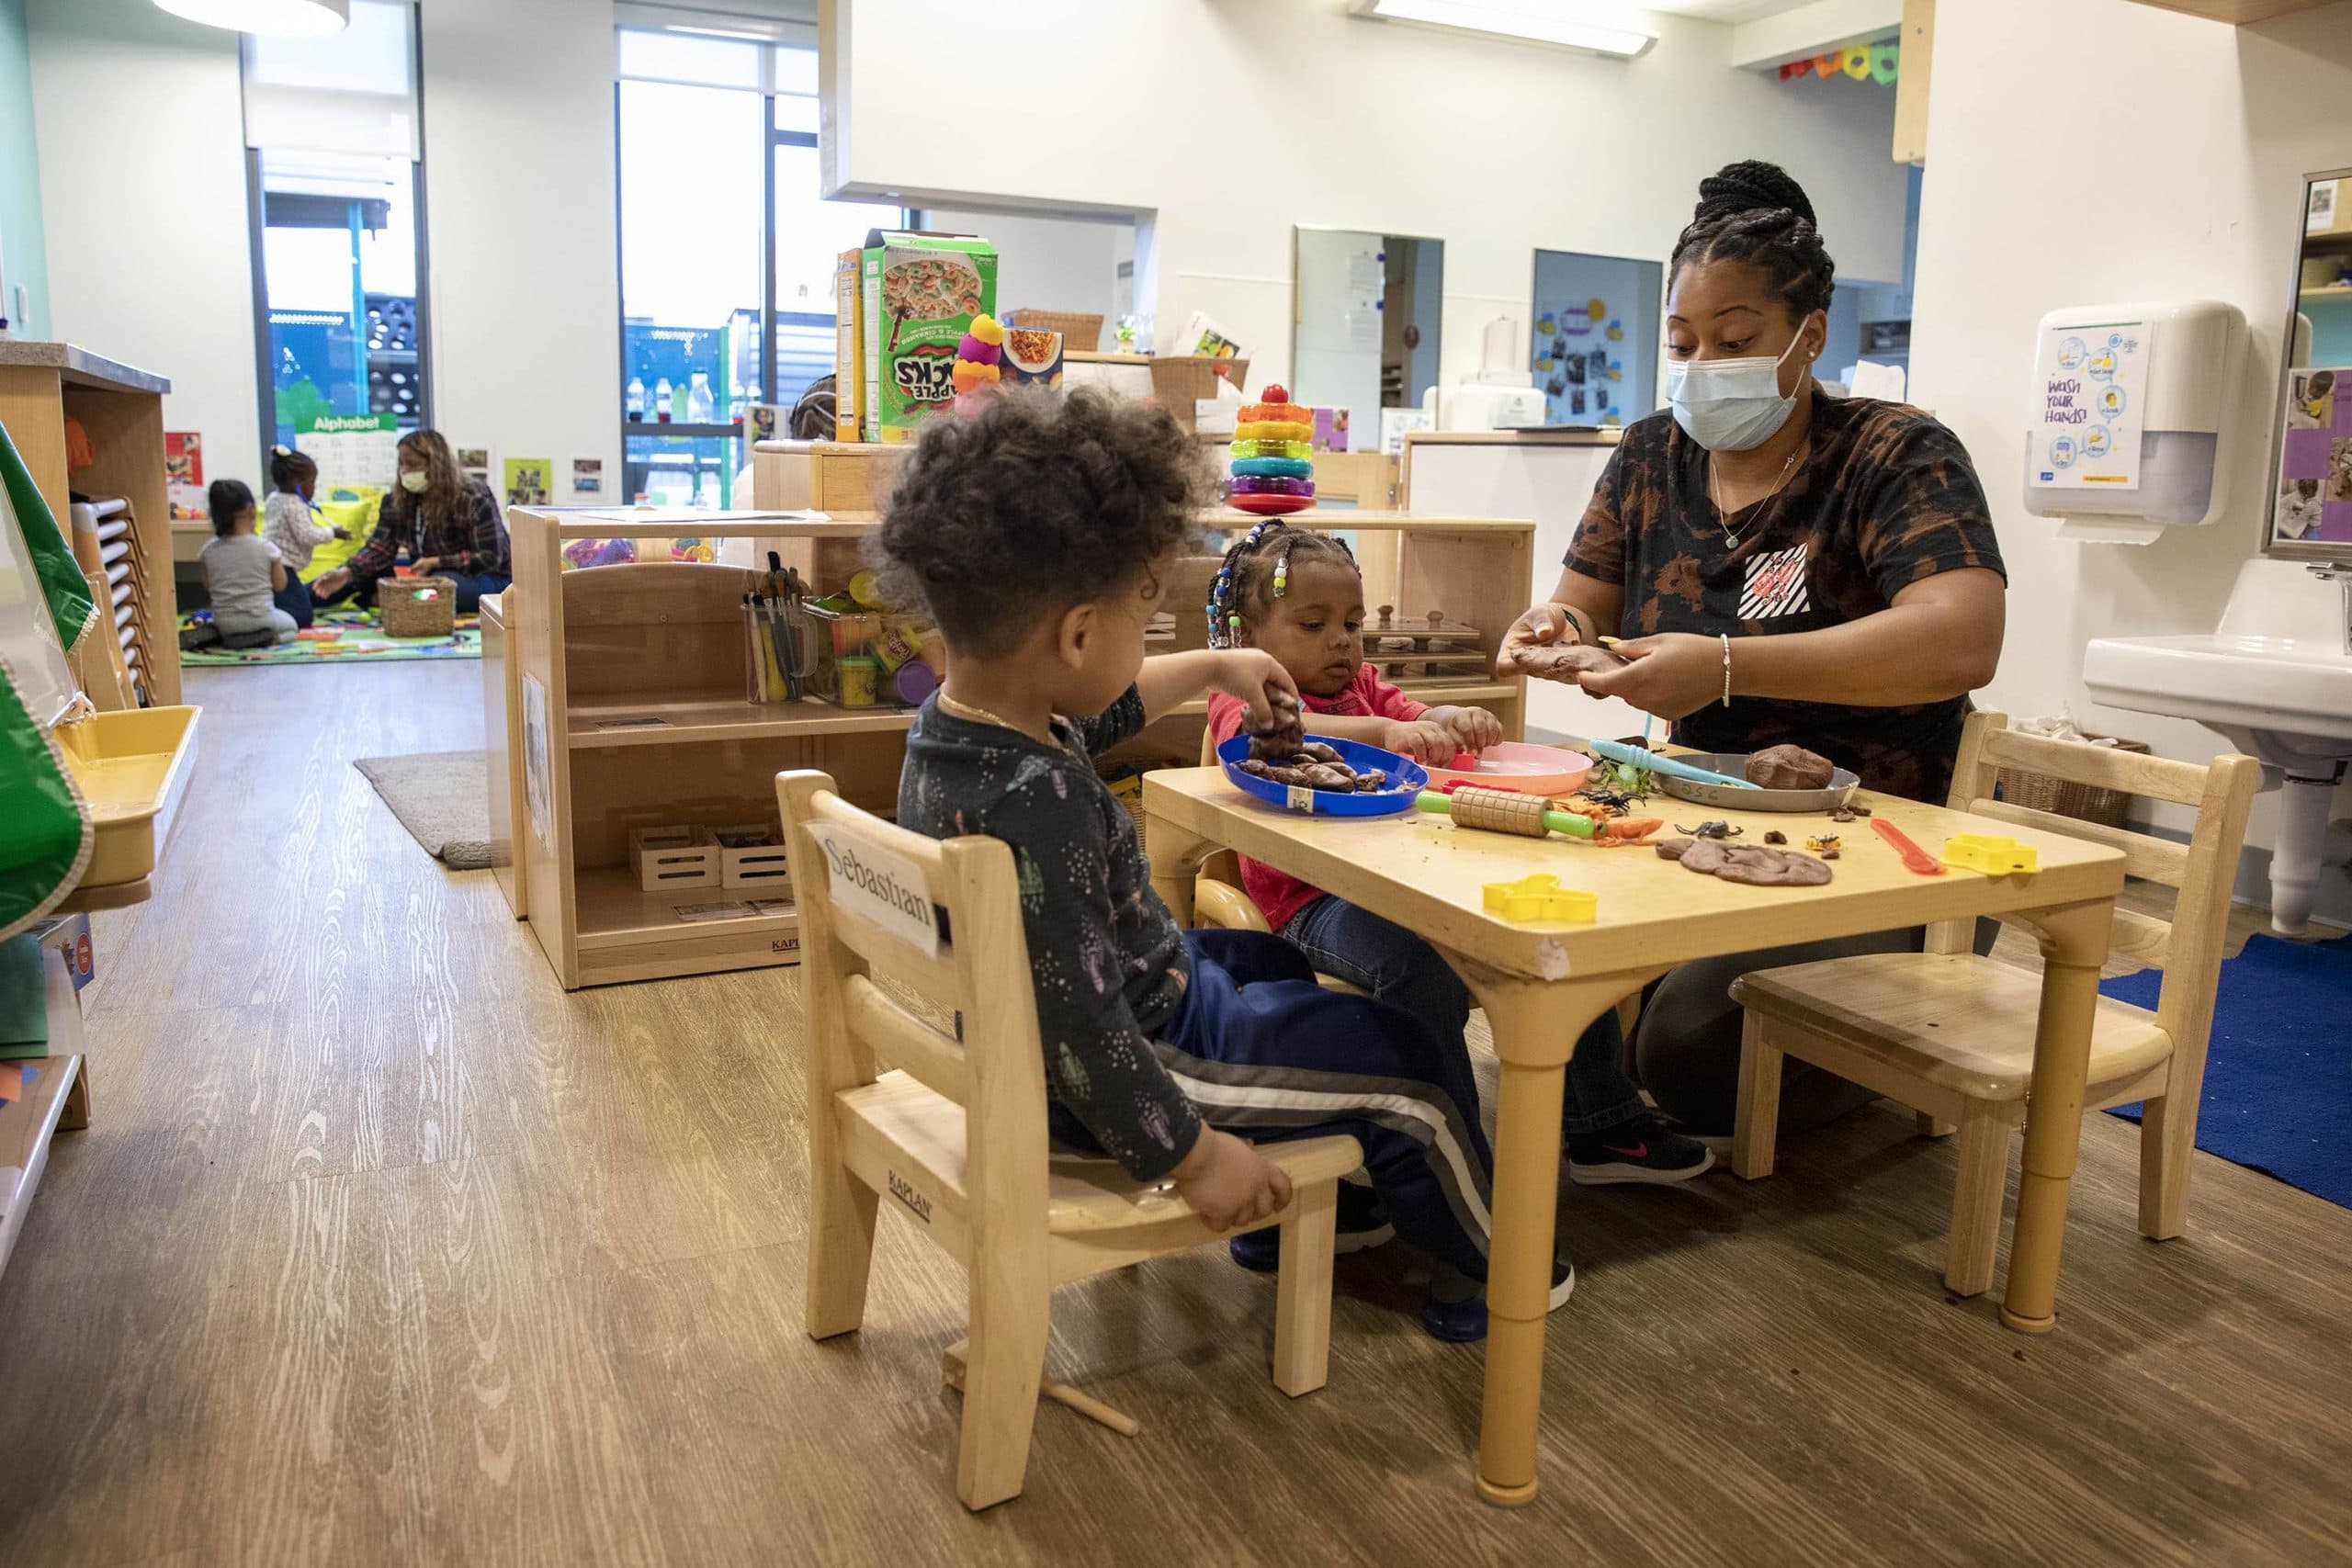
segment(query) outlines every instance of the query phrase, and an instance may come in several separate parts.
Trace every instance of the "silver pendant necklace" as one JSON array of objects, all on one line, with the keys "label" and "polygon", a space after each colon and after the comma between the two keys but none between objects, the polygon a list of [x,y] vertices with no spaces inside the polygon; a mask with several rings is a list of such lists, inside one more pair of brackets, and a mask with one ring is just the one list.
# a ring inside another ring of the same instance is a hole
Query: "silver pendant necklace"
[{"label": "silver pendant necklace", "polygon": [[[1730,522],[1731,513],[1723,502],[1714,455],[1709,454],[1707,468],[1708,491],[1711,501],[1717,508],[1719,525],[1722,529],[1728,547],[1736,548],[1740,541]],[[1792,451],[1769,491],[1747,504],[1749,509],[1758,507],[1776,498],[1783,489],[1799,460],[1810,452],[1810,434]]]}]

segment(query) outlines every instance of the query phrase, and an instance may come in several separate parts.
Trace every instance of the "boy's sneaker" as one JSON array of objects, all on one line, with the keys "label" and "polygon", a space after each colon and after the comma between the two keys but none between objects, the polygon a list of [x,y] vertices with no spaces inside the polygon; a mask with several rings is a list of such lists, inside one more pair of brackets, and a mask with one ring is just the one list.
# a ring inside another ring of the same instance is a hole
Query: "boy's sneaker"
[{"label": "boy's sneaker", "polygon": [[[1445,1265],[1440,1264],[1420,1310],[1420,1320],[1426,1333],[1442,1341],[1458,1343],[1482,1341],[1488,1334],[1488,1314],[1484,1284]],[[1555,1258],[1553,1285],[1547,1303],[1547,1312],[1558,1310],[1571,1296],[1576,1282],[1573,1262],[1564,1256]]]},{"label": "boy's sneaker", "polygon": [[1577,1185],[1599,1185],[1626,1183],[1673,1184],[1690,1180],[1713,1168],[1715,1154],[1699,1140],[1672,1130],[1655,1111],[1645,1111],[1631,1122],[1600,1133],[1568,1136],[1569,1175]]},{"label": "boy's sneaker", "polygon": [[[1335,1228],[1335,1255],[1347,1255],[1380,1246],[1394,1238],[1395,1231],[1374,1189],[1344,1180],[1339,1184]],[[1233,1260],[1245,1269],[1266,1274],[1278,1271],[1281,1225],[1273,1224],[1232,1238],[1227,1245]]]}]

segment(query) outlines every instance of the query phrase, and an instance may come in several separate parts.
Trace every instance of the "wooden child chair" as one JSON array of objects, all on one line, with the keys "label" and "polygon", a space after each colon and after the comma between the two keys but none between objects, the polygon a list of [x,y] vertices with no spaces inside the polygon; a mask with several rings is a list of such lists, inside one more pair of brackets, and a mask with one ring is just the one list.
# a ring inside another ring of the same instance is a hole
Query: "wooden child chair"
[{"label": "wooden child chair", "polygon": [[[2142,1100],[2140,1228],[2154,1240],[2182,1231],[2201,1084],[2234,872],[2260,765],[2245,755],[2219,755],[2208,767],[2014,733],[2000,714],[1976,713],[1966,723],[1949,804],[1955,809],[2113,846],[2125,852],[2127,873],[2177,890],[2171,922],[2116,909],[2110,954],[2164,971],[2154,1012],[2102,996],[2097,1007],[2085,1099],[2086,1111]],[[1730,994],[1747,1010],[1732,1165],[1740,1177],[1758,1179],[1772,1168],[1782,1057],[1789,1055],[1838,1073],[1915,1109],[1932,1132],[1959,1131],[1959,1165],[1944,1281],[1958,1295],[1978,1294],[1991,1284],[2012,1134],[2026,1117],[2040,996],[2039,975],[1973,952],[1973,920],[1930,926],[1927,952],[1865,955],[1750,973],[1734,983]],[[1995,776],[2005,766],[2198,808],[2188,845],[1994,800]]]},{"label": "wooden child chair", "polygon": [[[1043,1055],[1012,857],[1002,842],[977,837],[940,841],[898,828],[848,804],[822,773],[790,772],[776,781],[800,923],[808,1016],[808,1064],[811,1218],[804,1319],[808,1335],[822,1339],[861,1327],[879,1195],[967,1267],[970,1312],[956,1484],[958,1498],[975,1511],[1019,1495],[1023,1482],[1055,1286],[1149,1258],[1221,1241],[1167,1184],[1136,1182],[1113,1161],[1049,1151]],[[1331,1136],[1266,1145],[1293,1183],[1293,1203],[1271,1220],[1283,1230],[1273,1352],[1274,1383],[1295,1397],[1326,1382],[1337,1179],[1363,1163],[1353,1137]],[[872,881],[919,879],[901,892],[947,914],[935,957],[897,930],[864,897],[836,898],[831,868],[832,853],[857,854]],[[945,1032],[900,1004],[893,990],[922,998],[954,1032]],[[1084,1410],[1091,1402],[1052,1384],[1056,1396]]]}]

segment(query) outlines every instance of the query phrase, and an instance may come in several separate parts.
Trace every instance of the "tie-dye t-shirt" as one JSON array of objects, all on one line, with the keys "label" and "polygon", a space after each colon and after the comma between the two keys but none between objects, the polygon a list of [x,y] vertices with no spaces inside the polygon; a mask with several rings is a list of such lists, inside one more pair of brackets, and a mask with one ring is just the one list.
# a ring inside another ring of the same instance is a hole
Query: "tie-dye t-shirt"
[{"label": "tie-dye t-shirt", "polygon": [[[1604,471],[1567,552],[1569,569],[1624,591],[1619,634],[1629,637],[1670,632],[1731,636],[1736,665],[1739,637],[1816,630],[1883,611],[1902,589],[1943,571],[1979,567],[2006,574],[1983,490],[1960,439],[1931,417],[1905,404],[1815,395],[1809,457],[1778,495],[1748,510],[1729,545],[1707,487],[1707,453],[1664,412],[1630,425]],[[1706,751],[1743,753],[1792,741],[1855,771],[1868,788],[1941,803],[1947,793],[1968,699],[1882,708],[1736,696],[1728,707],[1713,704],[1674,723],[1674,740]]]},{"label": "tie-dye t-shirt", "polygon": [[1008,843],[1015,860],[1049,1093],[1061,1128],[1070,1121],[1140,1180],[1162,1178],[1189,1153],[1201,1127],[1198,1112],[1153,1053],[1148,1040],[1177,1013],[1190,976],[1182,929],[1154,890],[1134,819],[1097,775],[1090,756],[1137,732],[1146,721],[1140,697],[1132,687],[1112,708],[1092,719],[1055,719],[1059,746],[1047,746],[1015,730],[963,718],[927,701],[910,731],[899,796],[899,825],[936,838],[984,835]]}]

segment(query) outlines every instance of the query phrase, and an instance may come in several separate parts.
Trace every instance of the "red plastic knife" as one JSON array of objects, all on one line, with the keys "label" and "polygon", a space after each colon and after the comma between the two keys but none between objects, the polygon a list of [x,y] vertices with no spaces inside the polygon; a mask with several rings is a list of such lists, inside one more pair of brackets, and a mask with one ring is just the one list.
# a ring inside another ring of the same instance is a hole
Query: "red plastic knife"
[{"label": "red plastic knife", "polygon": [[1945,874],[1946,867],[1884,818],[1871,818],[1871,826],[1881,838],[1895,849],[1909,870],[1921,875],[1940,875]]}]

